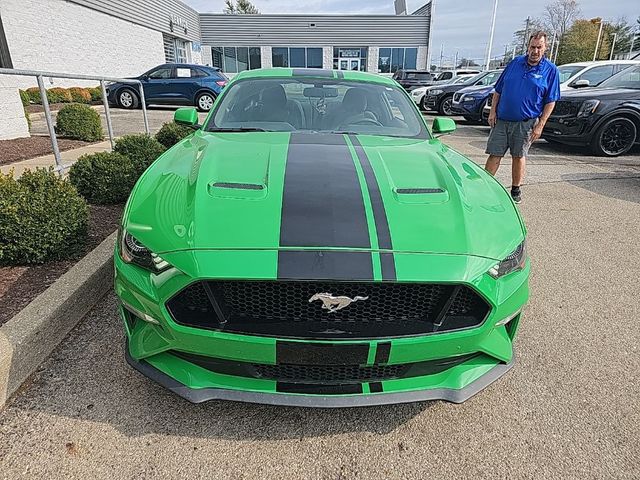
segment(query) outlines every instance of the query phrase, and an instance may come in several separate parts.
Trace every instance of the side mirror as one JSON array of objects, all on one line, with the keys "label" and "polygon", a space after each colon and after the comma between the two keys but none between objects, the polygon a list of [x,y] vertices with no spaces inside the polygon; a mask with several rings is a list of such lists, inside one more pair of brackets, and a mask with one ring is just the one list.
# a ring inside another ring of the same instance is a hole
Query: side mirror
[{"label": "side mirror", "polygon": [[575,88],[579,88],[590,87],[590,81],[586,79],[580,79],[582,80],[578,80],[572,83],[571,86]]},{"label": "side mirror", "polygon": [[441,135],[450,133],[456,130],[456,124],[452,119],[448,118],[440,117],[436,117],[433,122],[432,128],[432,132],[437,136],[441,136]]},{"label": "side mirror", "polygon": [[192,107],[186,107],[177,109],[174,114],[174,122],[178,124],[187,126],[196,129],[197,129],[201,126],[198,123],[198,114],[196,109]]}]

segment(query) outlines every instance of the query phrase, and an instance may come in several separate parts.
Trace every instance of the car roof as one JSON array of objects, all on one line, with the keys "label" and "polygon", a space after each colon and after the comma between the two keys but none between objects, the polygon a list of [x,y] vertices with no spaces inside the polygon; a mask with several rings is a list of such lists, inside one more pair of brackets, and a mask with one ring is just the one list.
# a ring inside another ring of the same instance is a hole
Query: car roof
[{"label": "car roof", "polygon": [[206,65],[195,64],[183,63],[164,63],[166,64],[157,65],[159,66],[153,68],[164,67],[171,67],[192,68],[197,68],[212,69],[217,71],[220,70],[219,67],[214,67]]},{"label": "car roof", "polygon": [[586,67],[598,65],[621,64],[640,64],[640,60],[601,60],[599,61],[593,61],[570,63],[561,65],[558,67],[573,66]]},{"label": "car roof", "polygon": [[343,71],[323,69],[307,68],[285,68],[279,67],[277,68],[265,68],[250,70],[246,70],[237,74],[233,80],[239,79],[262,78],[302,77],[311,78],[331,78],[336,79],[343,78],[346,80],[358,81],[393,86],[397,85],[395,81],[390,78],[371,73],[356,71]]}]

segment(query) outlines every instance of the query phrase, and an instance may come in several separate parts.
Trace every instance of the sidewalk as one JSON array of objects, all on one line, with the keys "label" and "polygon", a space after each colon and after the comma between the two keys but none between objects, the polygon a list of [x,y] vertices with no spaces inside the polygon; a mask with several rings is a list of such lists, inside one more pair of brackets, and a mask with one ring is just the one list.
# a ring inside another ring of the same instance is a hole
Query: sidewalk
[{"label": "sidewalk", "polygon": [[[14,177],[19,177],[26,169],[46,168],[51,166],[56,167],[55,159],[53,154],[49,154],[29,159],[20,161],[5,165],[0,166],[0,171],[4,174],[8,174],[13,168],[14,172]],[[63,165],[69,166],[76,162],[81,155],[112,150],[109,140],[97,143],[76,149],[69,150],[61,152],[61,156]]]}]

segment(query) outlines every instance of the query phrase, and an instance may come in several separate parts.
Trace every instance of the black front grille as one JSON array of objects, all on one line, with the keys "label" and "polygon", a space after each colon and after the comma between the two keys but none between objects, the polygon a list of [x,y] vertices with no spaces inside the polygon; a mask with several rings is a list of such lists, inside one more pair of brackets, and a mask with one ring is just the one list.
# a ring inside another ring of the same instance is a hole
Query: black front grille
[{"label": "black front grille", "polygon": [[368,382],[379,382],[389,380],[438,374],[480,355],[475,353],[441,359],[394,365],[369,365],[347,364],[342,365],[304,364],[260,364],[229,360],[205,356],[173,350],[169,352],[181,359],[213,372],[226,375],[269,380],[294,384],[308,384],[341,385]]},{"label": "black front grille", "polygon": [[579,104],[575,102],[564,101],[560,100],[556,104],[552,113],[552,116],[573,116],[577,115],[578,109]]},{"label": "black front grille", "polygon": [[259,378],[271,379],[280,381],[301,382],[344,382],[351,381],[360,382],[379,381],[397,378],[401,378],[409,368],[410,364],[398,365],[380,365],[370,366],[348,365],[268,365],[256,364],[254,367]]},{"label": "black front grille", "polygon": [[[489,311],[489,305],[470,287],[438,284],[401,283],[307,282],[303,281],[202,281],[190,285],[167,302],[167,307],[176,322],[183,325],[245,334],[294,338],[380,338],[419,335],[477,326],[481,324]],[[355,301],[343,309],[333,312],[323,309],[321,300],[309,301],[316,293],[329,293],[335,296],[359,297],[367,299]]]}]

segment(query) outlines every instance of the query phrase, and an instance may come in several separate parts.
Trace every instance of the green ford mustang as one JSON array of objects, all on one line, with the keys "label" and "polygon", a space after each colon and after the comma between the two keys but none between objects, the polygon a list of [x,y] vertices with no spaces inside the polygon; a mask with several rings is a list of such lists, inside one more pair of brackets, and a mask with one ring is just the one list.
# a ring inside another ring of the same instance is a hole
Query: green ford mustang
[{"label": "green ford mustang", "polygon": [[[529,263],[525,251],[525,226],[505,189],[476,164],[434,138],[413,102],[393,80],[372,74],[320,70],[266,69],[242,72],[225,88],[201,127],[194,109],[179,109],[174,116],[178,122],[192,125],[197,131],[161,156],[140,178],[126,206],[115,254],[115,286],[126,331],[128,362],[139,371],[191,402],[219,399],[301,406],[340,407],[441,399],[461,403],[504,374],[513,364],[513,344],[528,290]],[[456,128],[450,119],[435,119],[432,133],[445,133]]]}]

